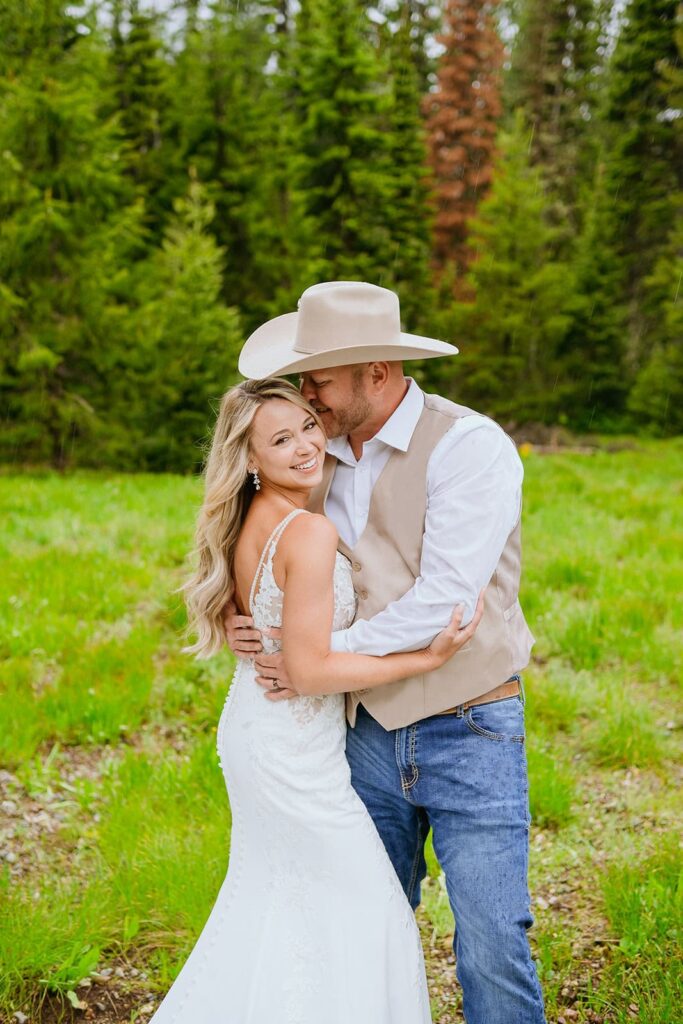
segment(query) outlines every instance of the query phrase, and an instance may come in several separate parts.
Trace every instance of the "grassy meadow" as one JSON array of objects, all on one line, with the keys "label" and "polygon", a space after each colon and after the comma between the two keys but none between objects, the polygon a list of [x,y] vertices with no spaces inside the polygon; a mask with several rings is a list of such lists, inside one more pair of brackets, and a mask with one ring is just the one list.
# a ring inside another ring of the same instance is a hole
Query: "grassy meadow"
[{"label": "grassy meadow", "polygon": [[[0,474],[1,551],[0,602],[0,1021],[146,1021],[199,934],[226,871],[231,820],[215,749],[215,729],[231,675],[229,655],[196,664],[180,653],[183,609],[177,594],[200,494],[198,481],[177,476],[27,473]],[[680,837],[681,725],[680,681],[683,675],[683,443],[638,442],[619,451],[590,454],[525,452],[524,565],[523,606],[538,641],[525,680],[532,815],[530,887],[536,921],[531,934],[551,1022],[673,1024],[681,1007],[680,931],[683,896]],[[436,1024],[462,1021],[450,949],[452,920],[434,856],[419,917],[426,949]]]}]

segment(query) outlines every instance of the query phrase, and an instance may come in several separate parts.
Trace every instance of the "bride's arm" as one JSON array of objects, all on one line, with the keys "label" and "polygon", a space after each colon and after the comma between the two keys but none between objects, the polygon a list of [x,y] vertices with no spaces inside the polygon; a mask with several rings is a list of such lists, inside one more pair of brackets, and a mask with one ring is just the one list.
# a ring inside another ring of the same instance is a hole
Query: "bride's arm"
[{"label": "bride's arm", "polygon": [[480,614],[464,629],[458,628],[462,612],[455,615],[447,628],[427,647],[417,651],[393,654],[380,657],[329,651],[334,609],[333,577],[338,537],[334,525],[323,516],[310,514],[296,518],[278,545],[285,577],[282,636],[282,651],[286,670],[292,685],[298,694],[313,695],[343,692],[379,686],[438,668],[464,645],[474,633]]}]

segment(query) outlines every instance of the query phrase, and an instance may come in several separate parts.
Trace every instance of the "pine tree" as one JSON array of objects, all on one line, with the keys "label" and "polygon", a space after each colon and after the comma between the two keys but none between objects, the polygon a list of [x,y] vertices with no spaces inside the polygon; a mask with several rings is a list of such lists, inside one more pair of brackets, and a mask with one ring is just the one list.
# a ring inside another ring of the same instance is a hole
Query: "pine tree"
[{"label": "pine tree", "polygon": [[199,30],[200,14],[199,9],[201,4],[201,0],[180,0],[176,7],[182,7],[185,14],[185,22],[183,30],[183,37],[185,45]]},{"label": "pine tree", "polygon": [[432,242],[431,231],[430,187],[425,134],[420,109],[419,73],[414,61],[414,49],[409,18],[407,14],[392,38],[392,67],[393,101],[391,111],[391,166],[395,189],[393,201],[387,211],[394,251],[391,275],[399,292],[404,323],[410,329],[415,330],[424,326],[435,301],[431,284],[430,260]]},{"label": "pine tree", "polygon": [[212,231],[225,254],[222,297],[229,305],[239,301],[247,331],[267,316],[275,291],[289,270],[281,246],[280,204],[276,176],[282,164],[279,135],[282,108],[278,75],[266,70],[279,45],[272,28],[275,23],[276,5],[232,0],[216,0],[207,18],[184,44],[190,49],[177,61],[173,102],[166,116],[166,133],[174,144],[174,157],[179,174],[194,165],[199,179],[206,184],[216,211]]},{"label": "pine tree", "polygon": [[119,305],[125,307],[125,264],[140,248],[139,212],[122,171],[119,137],[115,123],[101,114],[109,102],[106,79],[106,52],[92,18],[78,15],[66,1],[26,8],[17,0],[0,9],[0,152],[3,165],[0,175],[0,276],[5,310],[0,315],[3,343],[0,349],[0,398],[5,426],[2,445],[4,457],[48,461],[61,466],[70,460],[74,444],[84,446],[97,429],[96,400],[101,391],[105,345],[117,344],[109,333]]},{"label": "pine tree", "polygon": [[440,28],[441,14],[439,7],[430,0],[403,0],[389,5],[386,11],[379,5],[386,18],[386,22],[391,31],[388,35],[389,39],[399,30],[407,31],[411,60],[417,79],[417,87],[421,96],[426,94],[434,82],[436,70],[436,62],[431,44]]},{"label": "pine tree", "polygon": [[453,394],[453,382],[449,388],[446,377],[457,372],[457,398],[509,422],[536,420],[552,423],[563,410],[562,396],[564,387],[560,354],[571,321],[573,285],[571,267],[553,258],[557,229],[548,224],[544,197],[538,174],[528,163],[528,136],[519,118],[512,133],[502,133],[500,143],[501,152],[490,192],[471,223],[470,239],[475,255],[469,277],[476,301],[455,305],[451,325],[441,333],[462,348],[456,363],[443,368],[442,386]]},{"label": "pine tree", "polygon": [[250,327],[295,306],[298,296],[311,281],[310,268],[316,245],[305,219],[301,203],[296,198],[297,159],[301,144],[301,130],[309,103],[311,70],[308,60],[317,23],[317,7],[308,0],[299,0],[296,17],[285,2],[276,5],[275,23],[277,27],[276,44],[270,63],[275,65],[275,70],[266,76],[267,86],[264,105],[269,121],[263,133],[268,139],[267,149],[262,150],[263,163],[259,173],[263,198],[252,220],[257,274],[262,286],[259,301],[254,304]]},{"label": "pine tree", "polygon": [[[305,121],[309,105],[314,95],[315,87],[315,78],[312,60],[321,29],[320,19],[321,11],[319,6],[311,0],[299,0],[299,7],[295,22],[295,26],[286,55],[286,65],[284,69],[286,77],[285,86],[287,97],[287,107],[295,113],[295,122],[299,128]],[[293,142],[298,143],[298,139],[293,138]]]},{"label": "pine tree", "polygon": [[157,31],[157,15],[141,12],[137,0],[115,0],[112,13],[112,65],[120,123],[126,145],[124,151],[126,169],[156,215],[153,221],[158,225],[161,215],[158,205],[158,192],[165,179],[165,169],[162,156],[162,113],[165,103],[166,66],[161,56],[161,43]]},{"label": "pine tree", "polygon": [[126,325],[131,344],[124,371],[118,375],[112,400],[121,420],[125,409],[135,431],[135,444],[131,446],[129,433],[120,433],[117,461],[132,468],[185,471],[197,469],[202,459],[201,445],[209,433],[215,408],[223,392],[237,379],[237,361],[242,340],[237,312],[221,302],[223,254],[208,231],[216,213],[203,188],[193,176],[186,197],[174,202],[174,214],[166,229],[162,246],[136,268],[135,306]]},{"label": "pine tree", "polygon": [[204,152],[208,149],[215,129],[209,91],[210,66],[209,41],[210,30],[206,19],[200,16],[201,0],[178,0],[177,7],[182,7],[185,22],[175,38],[172,51],[173,59],[167,61],[164,103],[159,115],[162,150],[160,156],[164,169],[164,183],[161,187],[160,198],[165,211],[172,210],[174,200],[182,197],[186,191],[189,165],[197,167],[201,173],[205,172]]},{"label": "pine tree", "polygon": [[572,256],[575,292],[571,324],[559,352],[562,369],[562,406],[564,414],[574,427],[585,429],[624,427],[623,415],[628,389],[628,378],[625,367],[625,340],[626,310],[622,298],[623,276],[621,265],[614,251],[604,240],[611,237],[614,230],[612,205],[604,187],[604,167],[599,163],[589,204],[584,214],[582,230],[576,242]]},{"label": "pine tree", "polygon": [[[657,331],[652,343],[652,349],[639,372],[629,399],[629,408],[638,427],[644,426],[661,435],[682,434],[683,429],[683,304],[681,297],[683,290],[683,199],[680,193],[673,197],[674,219],[668,239],[651,274],[644,282],[648,307],[658,311]],[[683,106],[683,22],[677,26],[675,35],[679,59],[676,63],[666,62],[660,65],[663,92],[670,110],[680,110]],[[678,143],[683,145],[683,121],[680,117],[673,123]]]},{"label": "pine tree", "polygon": [[521,13],[521,22],[514,49],[508,83],[508,105],[511,110],[522,109],[532,130],[531,152],[533,161],[542,168],[544,177],[557,204],[554,213],[557,224],[569,218],[570,234],[580,227],[580,186],[592,178],[596,155],[596,112],[600,97],[600,86],[604,49],[602,36],[605,12],[595,0],[526,0]]},{"label": "pine tree", "polygon": [[631,0],[625,12],[625,18],[612,63],[605,130],[607,135],[606,188],[614,209],[614,233],[607,241],[625,268],[625,289],[623,299],[629,307],[629,354],[633,369],[638,370],[660,338],[661,318],[657,304],[651,302],[646,283],[666,246],[683,183],[683,139],[676,118],[672,116],[666,82],[667,69],[674,68],[679,58],[676,42],[677,0]]},{"label": "pine tree", "polygon": [[683,306],[683,207],[682,205],[668,243],[646,283],[647,288],[659,295],[660,329],[652,349],[640,370],[629,398],[629,408],[638,429],[645,429],[661,435],[683,434]]},{"label": "pine tree", "polygon": [[[657,310],[657,329],[652,335],[650,352],[646,354],[629,399],[629,408],[639,429],[644,427],[662,435],[683,433],[683,300],[683,198],[680,193],[671,197],[674,215],[673,222],[666,245],[662,250],[651,274],[644,281],[648,309]],[[683,22],[679,22],[675,32],[678,57],[676,62],[662,62],[659,67],[662,77],[662,91],[670,111],[680,111],[683,107]],[[683,120],[678,116],[673,125],[679,147],[683,145]]]},{"label": "pine tree", "polygon": [[435,259],[442,268],[451,260],[462,273],[469,263],[470,253],[467,242],[467,223],[490,186],[497,124],[501,113],[500,78],[502,47],[493,18],[494,5],[488,0],[448,0],[445,7],[445,28],[437,40],[446,48],[438,63],[437,89],[427,96],[425,103],[429,136],[431,164],[436,184],[437,206],[435,225]]},{"label": "pine tree", "polygon": [[395,189],[391,166],[391,141],[386,127],[391,101],[386,72],[368,39],[366,14],[357,0],[322,0],[316,11],[316,21],[309,36],[310,55],[300,54],[300,61],[308,61],[310,69],[305,88],[306,111],[300,134],[299,157],[296,162],[296,198],[308,227],[312,248],[311,279],[367,279],[384,285],[393,282],[391,271],[394,250],[387,220]]}]

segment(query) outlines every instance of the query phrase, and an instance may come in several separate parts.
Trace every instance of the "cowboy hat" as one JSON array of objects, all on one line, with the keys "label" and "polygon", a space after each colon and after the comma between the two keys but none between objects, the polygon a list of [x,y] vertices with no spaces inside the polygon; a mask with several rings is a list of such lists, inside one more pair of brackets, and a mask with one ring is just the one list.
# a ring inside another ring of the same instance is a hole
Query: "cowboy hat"
[{"label": "cowboy hat", "polygon": [[401,331],[399,300],[396,292],[365,282],[334,281],[317,284],[305,289],[298,303],[298,312],[287,313],[268,321],[253,332],[244,344],[239,360],[239,371],[246,378],[260,378],[365,362],[419,359],[458,354],[458,349],[451,344]]}]

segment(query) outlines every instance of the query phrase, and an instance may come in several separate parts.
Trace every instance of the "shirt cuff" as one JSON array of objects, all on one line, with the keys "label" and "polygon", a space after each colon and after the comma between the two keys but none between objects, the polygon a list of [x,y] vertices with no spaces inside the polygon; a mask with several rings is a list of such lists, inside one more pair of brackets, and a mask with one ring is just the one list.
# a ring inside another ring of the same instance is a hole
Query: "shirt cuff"
[{"label": "shirt cuff", "polygon": [[330,651],[338,653],[351,653],[347,640],[347,630],[332,631],[330,643]]}]

